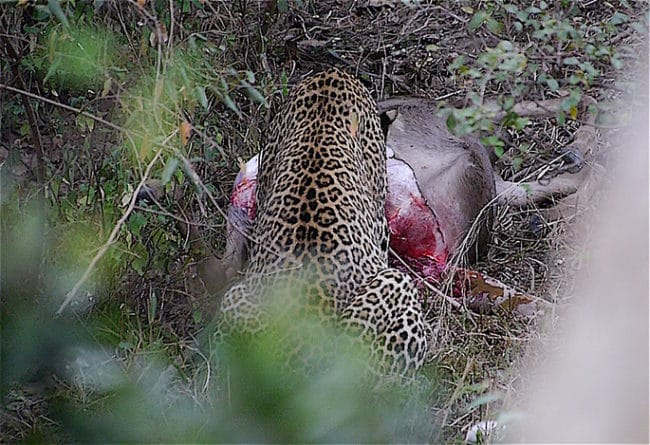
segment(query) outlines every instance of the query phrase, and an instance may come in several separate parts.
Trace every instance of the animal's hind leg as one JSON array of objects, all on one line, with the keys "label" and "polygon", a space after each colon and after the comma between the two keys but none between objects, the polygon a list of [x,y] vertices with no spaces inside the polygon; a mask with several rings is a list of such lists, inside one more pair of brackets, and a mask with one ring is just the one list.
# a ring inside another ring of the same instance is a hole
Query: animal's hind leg
[{"label": "animal's hind leg", "polygon": [[342,311],[341,316],[343,325],[358,332],[373,345],[374,352],[378,355],[385,372],[409,374],[422,367],[427,348],[425,323],[416,288],[410,277],[395,269],[385,269],[361,286],[348,305]]},{"label": "animal's hind leg", "polygon": [[250,292],[249,287],[245,281],[235,285],[226,292],[221,303],[219,324],[220,330],[225,333],[234,330],[253,334],[260,331],[264,328],[263,313],[259,299],[256,299],[254,294]]}]

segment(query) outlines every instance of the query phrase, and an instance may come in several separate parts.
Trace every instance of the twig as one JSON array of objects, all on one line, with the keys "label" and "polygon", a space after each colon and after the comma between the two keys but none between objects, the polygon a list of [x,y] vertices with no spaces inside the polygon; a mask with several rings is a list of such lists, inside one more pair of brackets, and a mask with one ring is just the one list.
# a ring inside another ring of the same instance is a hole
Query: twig
[{"label": "twig", "polygon": [[76,113],[85,116],[113,129],[126,133],[129,132],[125,129],[104,119],[75,107],[52,100],[39,95],[4,84],[0,84],[0,89],[5,89],[12,92],[36,99],[41,101]]},{"label": "twig", "polygon": [[[37,116],[27,97],[22,95],[22,102],[26,112],[32,138],[32,142],[36,150],[37,167],[36,168],[36,178],[38,183],[42,184],[45,178],[44,151],[41,134],[39,130]],[[21,89],[26,90],[25,84],[19,71],[17,65],[20,62],[21,58],[13,46],[9,37],[2,36],[7,55],[13,59],[13,63],[10,64],[16,81]]]},{"label": "twig", "polygon": [[212,150],[210,149],[215,148],[217,149],[224,159],[228,159],[228,155],[227,155],[222,147],[213,139],[204,132],[193,126],[192,127],[192,131],[196,133],[203,139],[207,141],[211,144],[208,148],[208,150]]},{"label": "twig", "polygon": [[461,310],[464,308],[462,304],[450,297],[448,295],[436,288],[430,283],[420,274],[414,270],[406,263],[404,259],[399,256],[393,249],[389,247],[389,250],[398,261],[413,275],[417,276],[426,287],[435,294],[447,301],[450,305],[456,309]]},{"label": "twig", "polygon": [[[99,250],[86,269],[84,273],[74,286],[66,295],[65,299],[55,314],[59,316],[73,299],[80,288],[87,280],[99,261],[104,255],[108,249],[115,241],[120,230],[132,212],[136,204],[139,192],[147,180],[153,166],[160,157],[162,150],[159,150],[148,165],[142,178],[134,191],[128,207],[111,232],[108,239]],[[176,134],[174,132],[172,136]]]},{"label": "twig", "polygon": [[444,426],[446,423],[450,413],[453,404],[458,398],[461,395],[464,383],[473,368],[476,360],[472,357],[468,357],[465,367],[461,376],[456,383],[455,388],[450,398],[445,402],[444,409],[444,414],[442,420],[440,424]]},{"label": "twig", "polygon": [[[176,153],[183,163],[186,170],[190,177],[189,179],[193,182],[195,186],[201,190],[208,198],[212,204],[223,218],[228,222],[228,215],[217,202],[213,195],[203,182],[200,177],[196,172],[188,159],[180,153]],[[273,255],[281,256],[281,253],[275,249],[263,243],[251,233],[249,233],[244,229],[233,223],[232,228],[243,236],[249,241],[258,245],[263,249]]]}]

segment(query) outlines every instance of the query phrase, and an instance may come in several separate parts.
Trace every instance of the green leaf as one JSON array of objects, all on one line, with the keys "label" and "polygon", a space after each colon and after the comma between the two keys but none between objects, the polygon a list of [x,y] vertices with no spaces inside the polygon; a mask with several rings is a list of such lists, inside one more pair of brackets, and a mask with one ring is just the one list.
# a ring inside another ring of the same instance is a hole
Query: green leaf
[{"label": "green leaf", "polygon": [[57,55],[50,66],[47,73],[43,80],[43,84],[47,84],[48,80],[53,76],[54,76],[61,65],[62,63],[62,58]]},{"label": "green leaf", "polygon": [[623,13],[616,11],[610,19],[609,22],[613,25],[617,25],[621,24],[626,23],[630,20],[629,16]]},{"label": "green leaf", "polygon": [[513,46],[512,42],[505,40],[501,40],[497,46],[497,48],[498,48],[505,52],[509,52],[513,51],[514,47],[514,44]]},{"label": "green leaf", "polygon": [[590,62],[586,61],[580,64],[580,68],[587,74],[590,80],[592,80],[600,74],[598,70],[595,68],[593,66]]},{"label": "green leaf", "polygon": [[172,158],[168,159],[166,163],[163,171],[161,175],[161,183],[164,185],[170,182],[172,176],[176,170],[179,164],[179,160],[173,156]]},{"label": "green leaf", "polygon": [[457,125],[457,121],[454,116],[453,113],[450,113],[447,118],[446,121],[446,125],[449,130],[453,133]]},{"label": "green leaf", "polygon": [[56,16],[66,28],[69,28],[69,23],[66,16],[61,7],[59,0],[48,0],[47,6],[50,13]]},{"label": "green leaf", "polygon": [[254,101],[259,103],[263,105],[267,108],[270,107],[265,97],[254,87],[247,82],[242,80],[242,84],[245,88],[250,98]]},{"label": "green leaf", "polygon": [[448,67],[448,70],[451,72],[455,71],[462,67],[464,63],[465,59],[464,55],[458,55],[452,62]]},{"label": "green leaf", "polygon": [[148,315],[148,319],[150,323],[154,321],[157,308],[157,297],[155,292],[151,292],[149,300]]},{"label": "green leaf", "polygon": [[488,118],[481,118],[478,123],[478,127],[481,131],[485,131],[488,132],[493,131],[494,127],[494,123],[492,119]]},{"label": "green leaf", "polygon": [[509,111],[514,105],[514,98],[512,97],[506,97],[503,102],[502,108],[504,109],[502,110]]},{"label": "green leaf", "polygon": [[495,401],[500,400],[504,397],[499,393],[494,392],[490,393],[484,394],[478,397],[470,403],[467,409],[470,411],[480,406],[489,404]]},{"label": "green leaf", "polygon": [[240,118],[242,118],[241,112],[239,110],[236,105],[227,92],[223,92],[225,93],[222,93],[221,98],[224,104],[235,113]]},{"label": "green leaf", "polygon": [[530,121],[530,119],[526,117],[517,117],[513,122],[513,126],[517,131],[521,131]]},{"label": "green leaf", "polygon": [[288,94],[288,77],[285,70],[283,69],[280,76],[280,80],[282,87],[282,96],[287,98]]},{"label": "green leaf", "polygon": [[22,138],[23,137],[24,137],[30,133],[30,130],[31,128],[28,122],[26,120],[20,127],[19,131]]},{"label": "green leaf", "polygon": [[521,83],[516,85],[512,88],[511,93],[514,97],[520,97],[528,93],[529,89],[524,83]]},{"label": "green leaf", "polygon": [[495,146],[501,144],[502,146],[503,142],[495,135],[491,135],[481,138],[481,142],[485,145],[490,146]]},{"label": "green leaf", "polygon": [[562,101],[561,106],[562,111],[572,114],[579,103],[581,99],[582,93],[577,89],[572,89],[568,97],[567,97]]},{"label": "green leaf", "polygon": [[546,82],[549,88],[554,92],[559,90],[559,85],[557,81],[553,78],[550,78],[550,77],[546,79]]},{"label": "green leaf", "polygon": [[469,77],[476,79],[485,77],[485,73],[480,70],[473,68],[467,70],[464,74],[468,76]]},{"label": "green leaf", "polygon": [[147,223],[147,219],[142,213],[138,212],[132,212],[128,220],[128,226],[131,232],[136,236],[140,236],[141,230]]},{"label": "green leaf", "polygon": [[131,349],[134,347],[132,343],[127,341],[120,341],[118,344],[118,348],[126,350]]},{"label": "green leaf", "polygon": [[501,158],[505,152],[504,148],[505,144],[498,136],[494,135],[490,135],[485,137],[481,138],[481,142],[484,146],[488,147],[492,147],[497,157]]},{"label": "green leaf", "polygon": [[611,59],[611,63],[613,67],[619,70],[623,68],[624,64],[624,63],[620,58],[616,57],[612,57]]},{"label": "green leaf", "polygon": [[526,23],[528,23],[528,18],[529,14],[527,11],[523,11],[523,10],[516,13],[516,16],[519,21]]},{"label": "green leaf", "polygon": [[196,89],[199,102],[203,108],[207,110],[209,108],[209,104],[208,99],[206,94],[206,90],[204,86],[197,86]]},{"label": "green leaf", "polygon": [[41,32],[40,28],[39,28],[35,26],[24,25],[23,27],[23,31],[28,34],[37,34]]},{"label": "green leaf", "polygon": [[566,65],[577,65],[579,62],[577,58],[575,57],[568,57],[563,60],[563,64]]},{"label": "green leaf", "polygon": [[486,22],[487,29],[494,34],[499,35],[503,32],[504,27],[502,23],[499,22],[491,17],[488,17],[487,21]]},{"label": "green leaf", "polygon": [[489,15],[486,11],[480,10],[475,13],[469,23],[468,26],[469,31],[474,31],[480,27],[487,19]]},{"label": "green leaf", "polygon": [[596,50],[594,56],[596,57],[600,57],[610,55],[612,52],[611,48],[607,46],[599,46]]},{"label": "green leaf", "polygon": [[38,5],[34,6],[35,13],[34,14],[34,19],[38,22],[42,22],[50,19],[51,15],[51,13],[47,7],[42,5]]},{"label": "green leaf", "polygon": [[574,74],[572,74],[569,78],[568,80],[569,84],[574,85],[575,85],[581,82],[581,81],[580,77]]}]

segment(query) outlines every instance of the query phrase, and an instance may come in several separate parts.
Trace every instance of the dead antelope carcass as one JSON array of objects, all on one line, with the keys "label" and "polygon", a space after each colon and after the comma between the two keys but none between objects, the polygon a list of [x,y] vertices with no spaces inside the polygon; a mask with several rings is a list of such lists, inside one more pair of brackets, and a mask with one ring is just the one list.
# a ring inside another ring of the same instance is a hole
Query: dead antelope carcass
[{"label": "dead antelope carcass", "polygon": [[[566,195],[574,192],[585,178],[585,171],[561,174],[545,184],[535,183],[522,184],[505,181],[494,172],[488,151],[473,137],[458,138],[449,132],[443,120],[437,116],[436,102],[419,99],[401,99],[379,103],[386,134],[388,186],[386,211],[391,233],[392,263],[437,284],[445,277],[451,277],[455,294],[464,298],[469,307],[479,310],[490,310],[497,306],[510,307],[529,302],[529,298],[486,276],[470,270],[448,267],[452,255],[457,253],[461,245],[471,262],[483,254],[488,245],[493,214],[492,204],[497,203],[522,206],[529,202],[542,200],[554,195]],[[256,156],[243,165],[234,185],[228,214],[227,247],[222,259],[210,259],[212,277],[223,284],[234,276],[245,263],[250,237],[250,230],[256,211],[255,195],[257,163]],[[573,148],[578,159],[584,158],[589,142],[594,128],[587,126],[582,129]]]}]

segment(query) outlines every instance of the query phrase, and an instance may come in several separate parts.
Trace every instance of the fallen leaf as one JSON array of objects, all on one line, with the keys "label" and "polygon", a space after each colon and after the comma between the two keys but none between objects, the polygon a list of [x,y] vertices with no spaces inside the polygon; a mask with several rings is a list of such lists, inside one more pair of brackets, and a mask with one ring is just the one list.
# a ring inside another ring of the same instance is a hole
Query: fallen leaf
[{"label": "fallen leaf", "polygon": [[484,278],[477,273],[470,275],[470,284],[471,288],[470,292],[472,296],[477,296],[485,293],[488,298],[493,301],[500,297],[504,295],[504,289],[500,287],[486,282]]},{"label": "fallen leaf", "polygon": [[109,77],[105,80],[101,93],[101,97],[106,97],[110,92],[112,84],[112,81],[110,77]]},{"label": "fallen leaf", "polygon": [[507,312],[511,312],[518,308],[519,306],[532,303],[534,300],[530,297],[525,295],[521,295],[517,294],[505,300],[499,307],[507,311]]},{"label": "fallen leaf", "polygon": [[186,146],[188,142],[191,135],[191,133],[192,127],[190,123],[185,120],[181,122],[179,129],[181,140],[182,146]]},{"label": "fallen leaf", "polygon": [[166,44],[167,43],[169,38],[165,24],[163,22],[159,22],[158,27],[158,33],[162,44]]}]

